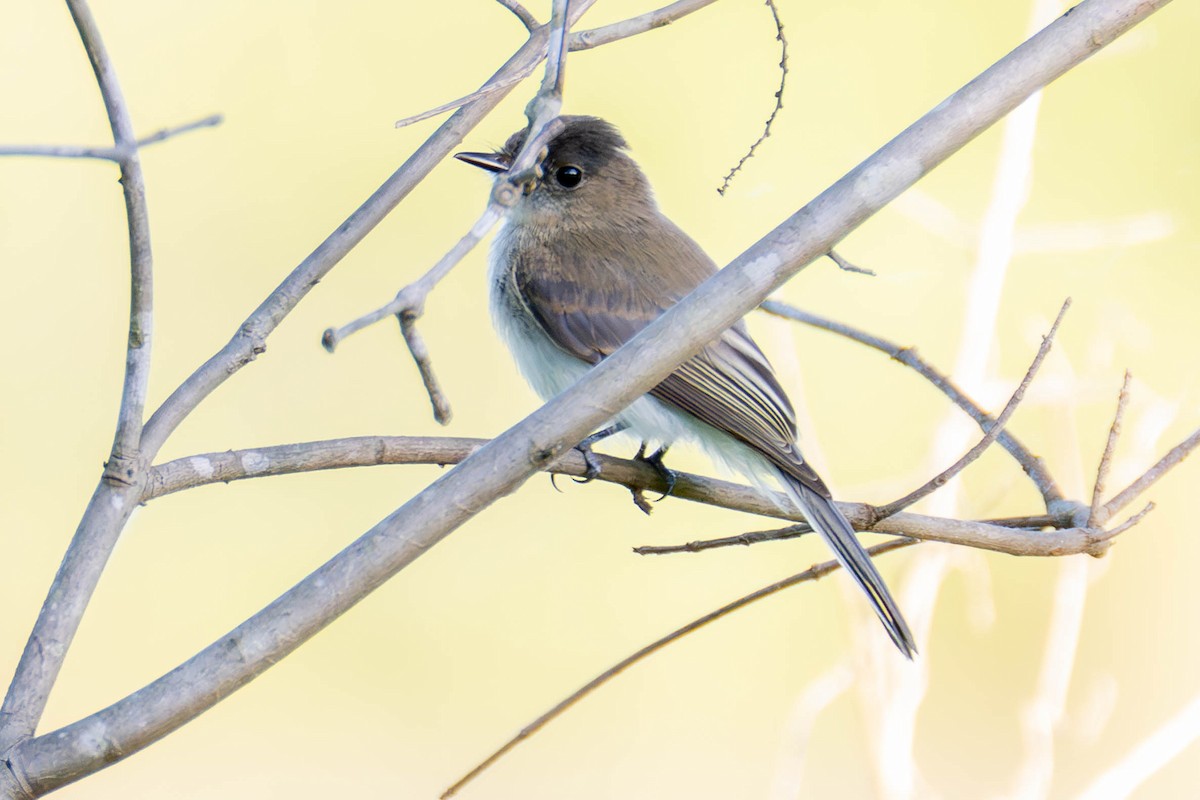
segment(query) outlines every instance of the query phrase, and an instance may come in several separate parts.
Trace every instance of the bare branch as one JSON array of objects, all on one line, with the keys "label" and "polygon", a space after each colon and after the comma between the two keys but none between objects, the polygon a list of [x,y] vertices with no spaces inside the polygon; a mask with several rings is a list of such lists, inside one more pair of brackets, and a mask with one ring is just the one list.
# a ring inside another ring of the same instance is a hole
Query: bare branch
[{"label": "bare branch", "polygon": [[[809,569],[749,594],[699,618],[631,654],[584,685],[527,726],[446,790],[441,796],[442,800],[452,796],[519,744],[543,728],[581,700],[632,666],[677,640],[731,613],[783,590],[802,583],[817,580],[841,568],[836,561],[828,561],[813,566]],[[873,558],[918,543],[911,539],[897,539],[869,548],[867,552]]]},{"label": "bare branch", "polygon": [[400,290],[392,302],[338,329],[326,329],[322,337],[323,345],[331,352],[344,337],[393,314],[398,317],[407,343],[417,365],[434,410],[435,420],[445,425],[450,419],[449,404],[436,382],[428,352],[414,325],[423,313],[428,296],[436,286],[489,232],[521,195],[521,185],[540,178],[541,150],[559,129],[558,115],[562,104],[566,32],[570,21],[568,13],[569,0],[556,0],[549,27],[548,58],[542,87],[525,109],[529,120],[528,135],[508,170],[496,178],[487,208],[469,232],[418,281]]},{"label": "bare branch", "polygon": [[[292,272],[239,327],[229,342],[210,358],[173,392],[146,424],[146,447],[154,453],[178,425],[208,394],[265,350],[267,337],[321,279],[389,213],[444,158],[460,143],[465,135],[501,101],[515,83],[510,84],[464,105],[435,131],[417,151],[386,180],[381,187],[305,259]],[[538,28],[489,82],[504,82],[518,74],[527,74],[543,59],[549,37],[544,28]],[[570,11],[571,22],[577,20],[596,0],[575,0]]]},{"label": "bare branch", "polygon": [[30,145],[26,146],[0,146],[0,156],[29,156],[63,158],[95,159],[119,162],[127,158],[136,150],[194,130],[219,125],[224,121],[222,115],[216,114],[195,121],[171,128],[163,129],[146,137],[137,140],[132,147],[119,146],[109,147],[51,146]]},{"label": "bare branch", "polygon": [[1200,428],[1168,453],[1129,486],[1107,502],[1102,508],[1101,516],[1106,519],[1126,506],[1174,467],[1185,459],[1200,443]]},{"label": "bare branch", "polygon": [[1109,800],[1131,796],[1162,768],[1200,738],[1200,694],[1197,694],[1145,738],[1141,739],[1129,752],[1118,758],[1109,760],[1084,790],[1076,796],[1077,800]]},{"label": "bare branch", "polygon": [[879,518],[884,519],[899,511],[912,505],[943,486],[979,457],[996,439],[1019,404],[1050,349],[1059,326],[1071,302],[1068,298],[1063,304],[1050,330],[1045,337],[1024,377],[995,421],[987,430],[985,436],[952,465],[921,487],[896,501],[878,509]]},{"label": "bare branch", "polygon": [[553,0],[547,60],[544,80],[541,89],[530,104],[535,113],[530,114],[531,125],[537,121],[540,114],[546,117],[558,115],[563,95],[565,58],[567,50],[568,12],[570,0]]},{"label": "bare branch", "polygon": [[[882,338],[861,331],[848,325],[825,318],[776,300],[767,300],[759,307],[768,313],[832,332],[883,352],[900,363],[914,370],[924,377],[974,420],[986,432],[994,426],[995,420],[953,383],[951,379],[938,371],[919,356],[914,348],[900,346]],[[1038,488],[1048,509],[1064,500],[1064,496],[1040,457],[1034,455],[1011,433],[1003,430],[996,439],[1013,457]]]},{"label": "bare branch", "polygon": [[431,268],[418,280],[400,290],[391,302],[337,329],[327,329],[322,336],[322,345],[332,354],[343,339],[372,324],[394,316],[409,315],[414,322],[422,313],[428,296],[440,281],[482,240],[501,217],[503,212],[493,204],[489,204],[481,216],[467,233]]},{"label": "bare branch", "polygon": [[68,5],[95,74],[104,102],[116,146],[130,151],[120,160],[121,178],[128,220],[131,263],[131,302],[125,377],[118,426],[111,459],[105,474],[110,480],[129,481],[129,465],[138,455],[149,376],[152,329],[152,256],[144,180],[131,118],[114,69],[86,0],[68,0]]},{"label": "bare branch", "polygon": [[875,277],[876,273],[871,269],[860,267],[852,263],[833,250],[825,254],[843,271]]},{"label": "bare branch", "polygon": [[16,741],[34,734],[76,631],[121,530],[133,509],[132,499],[141,493],[145,462],[140,449],[149,373],[153,320],[152,297],[152,257],[144,178],[128,109],[114,69],[86,0],[68,0],[68,6],[97,80],[117,148],[128,151],[119,162],[128,226],[131,269],[130,306],[124,381],[113,446],[101,480],[71,542],[37,618],[0,709],[0,753]]},{"label": "bare branch", "polygon": [[[35,793],[46,793],[129,756],[203,712],[284,657],[497,498],[508,493],[650,388],[815,258],[827,252],[866,219],[1046,83],[1067,71],[1165,4],[1167,0],[1085,0],[935,108],[803,208],[534,414],[480,449],[264,609],[166,675],[107,708],[53,732],[17,743],[4,756]],[[158,443],[192,407],[252,355],[256,332],[239,335],[169,399],[147,428],[145,438]],[[299,300],[276,291],[251,320],[259,330],[270,330]],[[319,249],[321,264],[359,231],[374,223],[353,219]],[[300,295],[332,265],[303,268],[286,283]],[[918,515],[903,512],[885,522],[897,532]],[[496,97],[497,93],[460,110],[447,124]],[[385,197],[399,200],[391,183]],[[1065,532],[1043,534],[1051,542]],[[571,14],[588,2],[579,0]]]},{"label": "bare branch", "polygon": [[754,156],[757,149],[771,134],[772,127],[778,114],[783,109],[783,95],[788,74],[788,43],[783,31],[784,29],[774,0],[765,0],[765,4],[771,12],[776,29],[776,40],[780,42],[781,49],[780,74],[780,83],[775,95],[775,104],[764,125],[762,133],[724,178],[722,184],[717,190],[720,195],[724,195],[736,174],[741,171],[746,162]]},{"label": "bare branch", "polygon": [[[590,49],[631,37],[668,24],[712,4],[715,0],[683,0],[654,11],[602,27],[570,34],[567,38],[567,49],[571,52]],[[468,103],[500,89],[508,87],[523,80],[533,74],[535,63],[523,71],[512,75],[502,81],[492,81],[474,92],[426,111],[397,121],[394,127],[401,128],[458,108]]]},{"label": "bare branch", "polygon": [[1126,370],[1109,434],[1099,464],[1087,523],[1088,527],[1094,527],[1107,521],[1102,516],[1104,494],[1114,452],[1121,430],[1122,421],[1127,407],[1131,377],[1130,371]]},{"label": "bare branch", "polygon": [[455,109],[502,89],[509,88],[528,77],[533,71],[533,65],[528,70],[521,73],[514,74],[504,79],[491,81],[476,91],[423,112],[396,121],[394,125],[397,129],[405,127]]},{"label": "bare branch", "polygon": [[668,25],[677,20],[716,2],[716,0],[680,0],[661,8],[638,16],[604,26],[572,34],[568,43],[568,50],[573,51],[589,49],[634,36]]},{"label": "bare branch", "polygon": [[415,326],[415,317],[406,312],[398,315],[402,334],[421,375],[422,382],[430,399],[435,420],[442,425],[446,425],[451,421],[452,411],[448,400],[443,393],[434,373],[431,359],[423,338]]},{"label": "bare branch", "polygon": [[[769,541],[783,541],[801,537],[812,533],[812,527],[805,522],[785,527],[761,531],[749,532],[707,540],[697,540],[678,545],[654,546],[640,546],[633,548],[633,552],[640,555],[661,555],[681,553],[693,553],[734,546],[749,546]],[[981,524],[1007,528],[1022,529],[1034,534],[1047,527],[1062,528],[1072,528],[1074,515],[1069,513],[1054,515],[1042,515],[1034,517],[1020,517],[978,520]],[[931,537],[927,541],[936,540]]]},{"label": "bare branch", "polygon": [[497,0],[498,3],[513,13],[531,34],[541,25],[536,18],[517,0]]},{"label": "bare branch", "polygon": [[742,533],[737,535],[708,540],[697,540],[678,545],[654,546],[640,546],[632,548],[634,553],[640,555],[659,555],[681,553],[691,553],[731,546],[748,546],[767,541],[781,541],[799,537],[813,532],[812,528],[807,522],[780,528]]},{"label": "bare branch", "polygon": [[[459,464],[490,443],[486,440],[468,438],[381,436],[328,440],[188,456],[152,468],[140,503],[171,493],[210,484],[320,470],[393,464]],[[1098,555],[1108,548],[1091,528],[1075,527],[1073,514],[1033,518],[1025,517],[988,521],[960,520],[900,512],[878,522],[875,507],[860,503],[838,503],[839,508],[857,529],[978,548],[1012,555],[1053,557],[1083,553]],[[752,514],[798,522],[807,527],[802,515],[789,512],[782,495],[765,494],[746,485],[679,472],[671,497]],[[600,469],[597,479],[634,490],[664,492],[664,478],[653,466],[636,459],[623,459],[596,454]],[[540,470],[580,477],[588,473],[583,455],[572,448],[556,459],[542,459]],[[652,552],[695,551],[728,544],[751,544],[789,535],[781,531],[748,534]],[[1061,529],[1053,531],[1039,530],[1049,525]]]},{"label": "bare branch", "polygon": [[1093,537],[1093,540],[1098,543],[1110,541],[1140,523],[1148,514],[1154,510],[1156,506],[1153,502],[1149,502],[1143,509],[1122,523],[1109,530],[1103,531]]}]

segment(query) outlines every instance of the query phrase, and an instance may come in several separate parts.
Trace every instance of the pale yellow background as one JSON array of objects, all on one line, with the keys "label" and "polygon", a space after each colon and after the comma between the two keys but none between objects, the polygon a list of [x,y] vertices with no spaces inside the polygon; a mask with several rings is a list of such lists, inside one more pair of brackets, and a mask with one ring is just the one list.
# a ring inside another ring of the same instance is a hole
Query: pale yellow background
[{"label": "pale yellow background", "polygon": [[[167,740],[61,793],[64,798],[186,798],[429,797],[557,699],[633,649],[728,600],[828,557],[816,541],[667,558],[637,558],[629,548],[763,529],[765,521],[667,500],[647,519],[615,487],[565,485],[560,495],[540,476],[474,520],[276,668]],[[98,2],[94,8],[141,134],[221,111],[226,124],[145,151],[156,264],[153,406],[231,335],[252,308],[428,135],[436,121],[396,132],[391,122],[474,89],[523,41],[520,25],[492,2]],[[1045,93],[1022,232],[1088,223],[1113,232],[1120,220],[1154,214],[1161,227],[1148,241],[1017,253],[1005,284],[984,402],[999,409],[1064,296],[1075,302],[1044,376],[1012,426],[1078,497],[1087,491],[1125,366],[1137,379],[1113,485],[1121,485],[1198,425],[1200,97],[1195,47],[1198,7],[1179,2]],[[761,3],[726,1],[672,27],[569,60],[567,112],[601,114],[622,127],[669,213],[722,264],[1023,38],[1029,3],[780,3],[792,47],[786,105],[774,134],[723,200],[713,188],[759,132],[777,84],[775,32]],[[128,271],[124,219],[114,166],[96,161],[0,160],[0,303],[5,343],[0,382],[0,677],[7,679],[111,441],[123,360]],[[522,747],[462,796],[476,798],[766,798],[779,767],[797,757],[780,746],[796,697],[847,652],[863,606],[837,577],[781,595],[688,639],[628,673]],[[157,677],[270,601],[439,474],[436,468],[389,467],[219,485],[157,501],[134,515],[89,610],[44,719],[44,732],[102,707]],[[168,443],[161,457],[325,437],[440,433],[394,324],[379,325],[326,355],[319,332],[378,305],[435,260],[482,210],[488,184],[476,171],[445,163],[311,294],[270,340],[268,353],[217,391]],[[1054,740],[1053,797],[1070,797],[1200,692],[1193,504],[1200,463],[1191,462],[1149,492],[1159,509],[1115,548],[1091,584],[1064,719]],[[1005,797],[1022,762],[1021,716],[1035,689],[1060,562],[981,556],[991,581],[954,572],[943,589],[926,653],[931,683],[915,731],[922,797]],[[956,358],[974,238],[991,190],[1001,136],[993,130],[919,184],[918,191],[956,213],[965,242],[932,232],[912,202],[883,212],[842,245],[843,254],[880,272],[872,281],[818,263],[783,290],[788,300],[906,343],[948,369]],[[808,417],[806,445],[843,499],[888,501],[933,473],[932,436],[949,405],[912,373],[844,340],[759,318],[753,323]],[[98,90],[63,5],[0,0],[0,143],[109,143]],[[536,407],[486,322],[482,249],[437,290],[422,326],[455,410],[451,435],[492,436]],[[805,797],[874,797],[861,710],[845,696],[821,717],[806,757]],[[1009,458],[993,452],[965,477],[962,515],[1035,513],[1039,499]],[[1192,746],[1137,791],[1136,798],[1196,796],[1200,748]],[[467,139],[472,150],[496,145],[521,124],[532,80]],[[652,3],[607,0],[586,17],[594,25],[647,9]],[[887,557],[881,569],[901,589],[915,550]],[[977,625],[970,612],[978,594],[995,599],[995,624]],[[709,469],[685,453],[676,465]]]}]

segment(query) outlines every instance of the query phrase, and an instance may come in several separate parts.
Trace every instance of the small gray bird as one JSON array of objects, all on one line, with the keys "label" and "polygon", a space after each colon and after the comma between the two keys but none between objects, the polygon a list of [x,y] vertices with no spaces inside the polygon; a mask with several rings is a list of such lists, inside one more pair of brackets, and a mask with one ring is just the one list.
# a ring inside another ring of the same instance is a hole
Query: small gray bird
[{"label": "small gray bird", "polygon": [[[659,211],[646,177],[626,152],[627,144],[613,125],[595,117],[563,116],[563,130],[549,142],[539,180],[517,201],[497,235],[489,261],[490,303],[493,320],[526,379],[544,400],[560,393],[718,270],[714,263],[695,242]],[[894,643],[908,659],[916,653],[914,640],[896,604],[847,520],[837,509],[824,482],[799,453],[793,407],[766,358],[740,321],[617,416],[614,424],[663,449],[677,441],[695,442],[714,460],[766,488],[778,481],[867,596]],[[456,158],[494,173],[507,171],[524,140],[525,131],[515,133],[498,153],[457,153]]]}]

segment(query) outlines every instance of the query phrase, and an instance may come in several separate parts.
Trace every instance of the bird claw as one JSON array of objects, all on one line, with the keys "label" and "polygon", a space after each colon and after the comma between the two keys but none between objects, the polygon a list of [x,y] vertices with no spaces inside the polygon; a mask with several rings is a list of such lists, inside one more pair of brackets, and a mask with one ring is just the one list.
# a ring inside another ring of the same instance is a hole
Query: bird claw
[{"label": "bird claw", "polygon": [[577,448],[582,454],[586,465],[586,469],[583,477],[573,477],[574,482],[581,484],[591,483],[599,474],[601,470],[601,465],[599,459],[589,445],[580,444]]},{"label": "bird claw", "polygon": [[[592,450],[592,445],[624,430],[626,425],[618,423],[588,436],[575,447],[583,456],[586,466],[584,475],[580,478],[571,478],[577,483],[584,484],[589,483],[599,476],[601,469],[601,464],[598,457]],[[555,489],[559,491],[555,479],[555,475],[551,473],[551,482]]]},{"label": "bird claw", "polygon": [[678,474],[664,464],[663,459],[668,449],[667,447],[661,447],[649,456],[645,455],[646,446],[644,442],[635,456],[635,460],[642,461],[653,467],[666,484],[666,491],[654,502],[660,502],[672,494],[676,485]]}]

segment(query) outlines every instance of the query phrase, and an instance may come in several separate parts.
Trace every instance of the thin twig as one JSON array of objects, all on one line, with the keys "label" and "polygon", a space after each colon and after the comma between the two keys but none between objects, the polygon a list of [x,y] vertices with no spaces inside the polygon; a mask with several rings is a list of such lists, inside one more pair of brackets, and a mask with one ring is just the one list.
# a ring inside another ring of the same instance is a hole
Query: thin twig
[{"label": "thin twig", "polygon": [[[386,180],[383,185],[306,257],[240,326],[226,345],[203,364],[173,392],[146,424],[144,447],[155,452],[182,421],[205,397],[265,350],[267,337],[322,278],[422,181],[503,98],[512,89],[512,83],[465,105],[440,126],[413,155]],[[494,75],[489,83],[506,81],[516,74],[528,74],[544,57],[549,32],[540,27]],[[574,0],[570,14],[572,23],[594,4],[595,0]]]},{"label": "thin twig", "polygon": [[1141,476],[1102,506],[1101,514],[1103,518],[1110,518],[1113,514],[1126,506],[1174,467],[1188,457],[1200,444],[1200,428],[1193,433],[1165,455]]},{"label": "thin twig", "polygon": [[762,132],[758,138],[724,178],[722,184],[717,190],[719,194],[723,196],[729,187],[733,178],[743,167],[746,162],[753,157],[757,149],[771,134],[772,127],[779,113],[783,107],[783,95],[788,74],[788,44],[778,10],[774,0],[764,0],[772,15],[777,32],[776,39],[781,45],[780,78],[779,87],[775,94],[775,104],[766,121]]},{"label": "thin twig", "polygon": [[[682,0],[659,9],[609,25],[570,34],[567,38],[567,51],[572,52],[587,50],[644,33],[671,23],[716,2],[716,0]],[[531,63],[526,69],[499,82],[490,82],[476,91],[428,110],[397,121],[395,127],[402,128],[458,108],[500,89],[508,87],[523,80],[532,74],[536,65]]]},{"label": "thin twig", "polygon": [[214,114],[192,122],[171,128],[163,129],[137,141],[137,147],[142,147],[172,138],[181,134],[204,128],[217,126],[223,123],[224,117],[220,114]]},{"label": "thin twig", "polygon": [[490,203],[481,216],[467,233],[432,267],[419,279],[400,290],[392,301],[338,328],[329,328],[322,334],[322,344],[330,353],[347,337],[373,324],[394,316],[410,315],[413,321],[420,317],[429,294],[444,277],[482,240],[501,217],[501,211]]},{"label": "thin twig", "polygon": [[469,232],[418,281],[400,290],[392,302],[337,329],[327,328],[322,335],[322,344],[332,353],[339,342],[347,336],[389,316],[397,315],[410,351],[419,369],[438,422],[445,425],[450,419],[450,406],[436,381],[428,351],[414,326],[423,313],[428,296],[442,279],[478,244],[521,196],[520,186],[539,177],[536,172],[543,147],[559,130],[558,115],[562,105],[566,33],[569,22],[569,0],[555,0],[551,19],[545,75],[540,89],[525,109],[529,119],[528,135],[509,169],[497,176],[487,208]]},{"label": "thin twig", "polygon": [[461,97],[425,111],[396,121],[394,127],[399,129],[453,110],[500,90],[508,88],[525,79],[533,72],[534,66],[531,65],[527,71],[512,75],[502,80],[490,82],[479,89]]},{"label": "thin twig", "polygon": [[[584,698],[632,666],[677,640],[731,613],[795,585],[820,579],[840,568],[838,562],[830,560],[816,565],[802,572],[751,593],[695,620],[635,652],[606,670],[564,699],[524,728],[516,735],[458,780],[441,795],[442,800],[452,796],[519,744],[530,737]],[[917,540],[900,538],[871,547],[866,551],[873,558],[916,544]]]},{"label": "thin twig", "polygon": [[1128,405],[1131,376],[1130,370],[1126,370],[1118,397],[1115,413],[1098,467],[1088,521],[1089,526],[1103,523],[1099,519],[1103,497],[1115,450],[1122,428],[1123,419]]},{"label": "thin twig", "polygon": [[[759,307],[768,313],[832,332],[878,350],[923,376],[986,431],[994,425],[995,420],[951,381],[919,356],[914,348],[900,346],[882,338],[861,331],[848,325],[825,318],[776,300],[768,300]],[[1048,509],[1064,500],[1064,496],[1040,457],[1034,455],[1014,435],[1001,431],[997,440],[1015,459],[1039,490]]]},{"label": "thin twig", "polygon": [[484,212],[468,232],[428,271],[417,281],[401,289],[391,302],[354,320],[339,328],[327,328],[322,335],[322,344],[328,352],[333,353],[340,342],[348,336],[379,321],[394,316],[398,319],[408,348],[417,366],[430,401],[436,421],[444,425],[450,421],[452,413],[450,404],[435,377],[431,357],[415,324],[423,313],[428,296],[436,286],[490,231],[503,214],[496,202],[490,202]]},{"label": "thin twig", "polygon": [[1097,470],[1097,475],[1094,485],[1087,525],[1092,528],[1105,523],[1106,519],[1101,516],[1103,505],[1103,498],[1115,448],[1121,432],[1121,428],[1128,402],[1131,373],[1126,370],[1118,397],[1116,410]]},{"label": "thin twig", "polygon": [[655,546],[651,545],[633,547],[633,553],[640,555],[659,555],[681,553],[691,553],[732,546],[748,546],[767,541],[781,541],[800,537],[813,532],[812,528],[807,522],[784,527],[761,531],[753,531],[731,536],[707,540],[697,540],[678,545]]},{"label": "thin twig", "polygon": [[1093,541],[1098,542],[1106,542],[1115,538],[1138,524],[1151,512],[1156,508],[1155,502],[1148,502],[1144,508],[1122,523],[1093,537]]},{"label": "thin twig", "polygon": [[0,146],[0,156],[25,156],[105,160],[119,162],[127,158],[133,151],[197,129],[216,126],[223,122],[223,115],[215,114],[195,121],[171,128],[163,129],[148,136],[137,140],[132,147],[120,146],[106,147],[56,146],[33,145],[29,146]]},{"label": "thin twig", "polygon": [[1050,349],[1059,326],[1071,303],[1069,297],[1063,304],[1054,322],[1046,335],[1025,375],[1000,414],[987,430],[983,438],[952,465],[919,488],[892,503],[878,508],[880,519],[884,519],[912,505],[943,486],[982,454],[996,439],[1019,404]]},{"label": "thin twig", "polygon": [[[640,555],[661,555],[681,553],[694,553],[734,546],[748,546],[770,541],[784,541],[802,537],[812,533],[812,528],[806,522],[781,528],[751,532],[706,540],[696,540],[678,545],[652,546],[638,546],[633,548],[633,552]],[[976,520],[984,525],[1026,530],[1032,533],[1040,531],[1045,528],[1068,528],[1072,526],[1073,514],[1061,514],[1054,516],[1046,515]]]},{"label": "thin twig", "polygon": [[423,338],[415,326],[415,318],[406,312],[398,315],[402,332],[411,354],[419,370],[423,384],[430,399],[435,420],[442,425],[448,425],[452,416],[452,410],[434,374],[432,362]]},{"label": "thin twig", "polygon": [[830,250],[827,255],[841,270],[854,273],[875,277],[876,273],[871,269],[860,267],[847,260],[834,250]]},{"label": "thin twig", "polygon": [[568,41],[568,48],[571,52],[593,48],[634,36],[668,25],[694,12],[713,4],[717,0],[679,0],[679,1],[641,15],[597,28],[574,33]]},{"label": "thin twig", "polygon": [[513,13],[530,33],[533,33],[540,25],[536,17],[517,0],[497,0],[498,3]]}]

